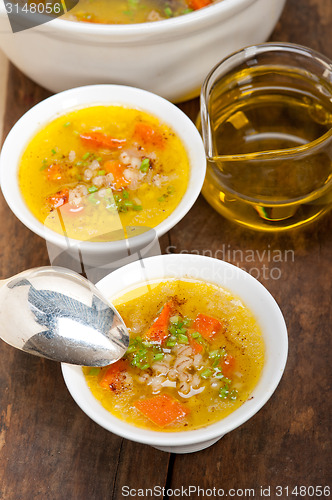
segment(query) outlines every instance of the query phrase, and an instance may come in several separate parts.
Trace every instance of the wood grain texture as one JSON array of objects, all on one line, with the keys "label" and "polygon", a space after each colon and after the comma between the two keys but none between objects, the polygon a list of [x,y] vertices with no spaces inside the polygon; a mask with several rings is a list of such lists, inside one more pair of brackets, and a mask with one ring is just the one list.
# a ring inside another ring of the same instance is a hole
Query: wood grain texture
[{"label": "wood grain texture", "polygon": [[[332,227],[332,217],[328,215],[305,229],[272,235],[246,230],[222,218],[200,197],[190,212],[161,242],[163,252],[190,252],[214,256],[243,267],[262,282],[276,299],[284,313],[289,333],[289,357],[284,376],[276,392],[263,409],[244,425],[227,435],[209,449],[193,454],[172,456],[149,447],[119,438],[96,425],[77,407],[66,390],[58,364],[32,357],[0,342],[0,500],[66,499],[121,500],[123,486],[134,488],[152,488],[157,485],[175,488],[192,485],[208,488],[255,488],[257,496],[260,486],[326,485],[330,483],[329,466],[331,459],[329,435],[330,423],[329,383],[331,378],[331,367]],[[327,0],[288,0],[283,15],[270,39],[305,44],[332,58],[332,46],[329,42],[332,23],[332,6]],[[1,279],[27,268],[49,264],[44,241],[25,228],[13,215],[1,195],[0,200],[1,233],[0,254]],[[11,66],[8,80],[4,135],[24,112],[49,94]],[[197,99],[179,106],[195,121],[199,105]],[[274,251],[281,251],[282,259],[273,261]],[[270,499],[280,498],[272,488]],[[203,498],[194,493],[190,498]]]}]

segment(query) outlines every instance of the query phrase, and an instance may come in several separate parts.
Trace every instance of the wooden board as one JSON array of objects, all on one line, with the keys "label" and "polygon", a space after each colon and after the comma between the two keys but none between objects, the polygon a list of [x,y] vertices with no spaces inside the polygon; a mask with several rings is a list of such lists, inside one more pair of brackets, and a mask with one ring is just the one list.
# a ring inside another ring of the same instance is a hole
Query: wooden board
[{"label": "wooden board", "polygon": [[[58,364],[21,353],[0,342],[0,500],[122,499],[122,486],[136,488],[168,487],[173,489],[192,486],[214,489],[255,489],[255,498],[260,498],[260,487],[271,487],[269,498],[287,498],[285,487],[289,487],[288,498],[299,498],[290,491],[295,486],[324,486],[329,484],[330,442],[329,402],[332,276],[332,219],[330,214],[306,229],[271,236],[243,229],[221,217],[200,197],[190,212],[161,242],[163,253],[193,252],[222,258],[244,268],[260,280],[274,296],[284,313],[289,332],[289,358],[284,376],[277,391],[263,409],[243,426],[227,435],[211,448],[198,453],[174,456],[115,436],[95,424],[76,406],[65,387]],[[332,4],[326,0],[289,0],[271,39],[298,43],[313,47],[332,59],[331,31],[332,23]],[[11,212],[1,196],[0,202],[1,234],[0,259],[1,279],[27,268],[48,264],[45,242],[22,225]],[[5,99],[4,138],[19,116],[50,94],[32,82],[15,68],[10,65]],[[194,120],[198,111],[198,99],[179,106]],[[282,497],[278,496],[277,485],[284,487]],[[196,491],[189,498],[203,498]],[[283,258],[274,260],[277,250]],[[142,498],[137,491],[131,498]],[[233,498],[245,497],[238,492]]]}]

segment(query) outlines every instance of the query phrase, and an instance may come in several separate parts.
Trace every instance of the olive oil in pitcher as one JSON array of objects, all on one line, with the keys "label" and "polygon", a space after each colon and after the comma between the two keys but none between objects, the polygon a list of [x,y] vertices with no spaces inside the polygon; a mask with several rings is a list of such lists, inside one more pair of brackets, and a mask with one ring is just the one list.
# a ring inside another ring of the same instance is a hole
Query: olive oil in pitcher
[{"label": "olive oil in pitcher", "polygon": [[211,86],[206,107],[208,118],[203,134],[207,152],[208,170],[202,193],[209,203],[224,216],[251,228],[271,231],[295,227],[316,218],[327,211],[332,203],[332,85],[321,79],[309,77],[307,72],[300,69],[269,65],[270,66],[247,67],[218,81]]}]

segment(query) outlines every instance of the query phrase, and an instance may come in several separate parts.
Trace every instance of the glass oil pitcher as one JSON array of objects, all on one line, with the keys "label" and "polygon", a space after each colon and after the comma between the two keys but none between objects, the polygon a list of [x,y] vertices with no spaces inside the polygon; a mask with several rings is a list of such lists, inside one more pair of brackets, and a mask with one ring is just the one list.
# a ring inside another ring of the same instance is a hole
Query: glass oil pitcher
[{"label": "glass oil pitcher", "polygon": [[213,69],[204,82],[201,94],[201,127],[207,158],[207,173],[202,192],[207,201],[222,215],[252,229],[271,231],[290,229],[312,221],[328,211],[332,205],[332,63],[323,56],[304,47],[290,44],[269,43],[246,48],[230,56]]}]

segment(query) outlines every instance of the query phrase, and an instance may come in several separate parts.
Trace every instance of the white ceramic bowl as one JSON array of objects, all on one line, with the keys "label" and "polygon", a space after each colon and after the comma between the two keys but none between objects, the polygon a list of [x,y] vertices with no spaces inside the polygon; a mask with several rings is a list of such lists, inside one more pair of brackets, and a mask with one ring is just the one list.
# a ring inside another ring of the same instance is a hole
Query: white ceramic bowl
[{"label": "white ceramic bowl", "polygon": [[183,432],[158,432],[137,428],[118,419],[110,413],[94,398],[85,381],[81,367],[63,364],[62,369],[66,385],[75,401],[87,415],[104,428],[127,439],[151,445],[165,451],[180,453],[194,452],[210,446],[228,432],[241,425],[254,415],[269,399],[279,383],[286,363],[288,343],[286,326],[281,311],[272,296],[260,283],[247,273],[236,267],[223,261],[205,256],[176,254],[153,257],[132,263],[117,270],[104,278],[97,285],[103,294],[111,300],[121,292],[139,286],[147,281],[156,281],[171,278],[192,278],[216,284],[227,289],[240,298],[243,302],[254,314],[261,328],[265,344],[265,363],[261,377],[252,394],[253,398],[247,401],[230,415],[216,423],[198,430]]},{"label": "white ceramic bowl", "polygon": [[[165,233],[184,217],[196,200],[200,192],[204,179],[206,168],[206,161],[203,143],[199,133],[192,122],[179,108],[162,98],[143,90],[124,86],[108,85],[82,87],[69,90],[46,99],[31,109],[17,122],[8,135],[3,146],[0,157],[0,177],[1,189],[8,204],[19,220],[34,232],[44,238],[56,249],[64,251],[74,259],[82,255],[84,264],[96,267],[101,267],[112,262],[119,262],[118,267],[121,263],[122,256],[128,255],[128,248],[130,244],[130,253],[134,254],[143,248],[148,249],[149,245]],[[190,164],[190,175],[187,189],[181,201],[174,211],[163,221],[152,230],[143,235],[124,240],[104,243],[92,242],[79,242],[59,234],[46,227],[34,217],[26,205],[21,193],[18,182],[18,168],[21,156],[25,148],[31,139],[42,126],[58,116],[74,109],[99,104],[118,104],[140,109],[152,114],[171,127],[181,139],[187,151]]]},{"label": "white ceramic bowl", "polygon": [[40,26],[12,34],[10,26],[3,3],[0,1],[0,47],[17,67],[39,84],[55,92],[81,85],[100,83],[111,83],[131,85],[149,90],[175,102],[191,98],[198,95],[201,84],[210,69],[226,56],[246,46],[263,42],[269,37],[284,7],[285,0],[224,0],[219,3],[186,15],[153,23],[129,25],[101,25],[66,21],[59,18]]}]

